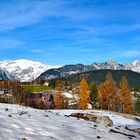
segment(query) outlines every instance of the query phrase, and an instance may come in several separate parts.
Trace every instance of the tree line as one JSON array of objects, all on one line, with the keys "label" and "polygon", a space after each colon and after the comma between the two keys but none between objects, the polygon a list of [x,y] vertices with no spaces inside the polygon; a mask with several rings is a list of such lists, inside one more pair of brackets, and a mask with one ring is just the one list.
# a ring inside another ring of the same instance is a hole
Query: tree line
[{"label": "tree line", "polygon": [[[134,105],[133,104],[131,93],[131,90],[129,89],[128,82],[125,76],[122,77],[118,87],[112,76],[109,72],[106,77],[105,81],[98,85],[96,82],[93,82],[89,85],[86,80],[86,79],[83,78],[77,86],[77,89],[76,94],[78,94],[79,98],[75,101],[76,103],[75,109],[87,109],[89,104],[93,106],[91,107],[97,109],[102,109],[119,112],[126,113],[131,113],[133,110],[134,106],[137,111],[139,111],[138,105],[139,106],[140,105],[139,98],[137,100],[135,105]],[[60,94],[64,87],[64,83],[59,81],[60,82],[56,83],[56,89],[57,93],[55,95],[55,102],[56,108],[63,108],[68,106],[68,99],[65,98]]]},{"label": "tree line", "polygon": [[[89,104],[95,109],[102,109],[119,112],[126,113],[132,113],[137,112],[135,113],[140,113],[140,107],[139,109],[140,103],[140,96],[137,97],[136,100],[132,100],[131,89],[129,89],[128,82],[125,76],[122,77],[118,86],[110,73],[108,73],[104,82],[97,84],[96,82],[92,82],[90,85],[83,77],[79,83],[67,83],[69,82],[50,80],[49,82],[49,86],[55,89],[54,98],[54,104],[56,109],[66,109],[71,108],[70,105],[72,106],[72,109],[87,109]],[[0,102],[17,103],[26,105],[26,101],[25,97],[26,93],[22,86],[20,82],[16,81],[0,81],[0,90],[4,90],[6,92],[3,94],[11,94],[14,96],[6,98],[1,98],[0,96]],[[72,92],[72,94],[78,94],[77,98],[74,98],[70,100],[66,97],[65,98],[62,94],[66,88]],[[41,105],[38,106],[42,106],[42,103]]]}]

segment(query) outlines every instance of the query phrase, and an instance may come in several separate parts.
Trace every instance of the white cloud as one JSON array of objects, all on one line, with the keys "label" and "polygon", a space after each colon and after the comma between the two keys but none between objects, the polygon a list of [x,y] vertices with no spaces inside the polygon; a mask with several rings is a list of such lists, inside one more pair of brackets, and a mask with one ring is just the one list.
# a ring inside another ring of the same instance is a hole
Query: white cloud
[{"label": "white cloud", "polygon": [[0,10],[1,8],[0,17],[0,31],[6,30],[15,29],[19,27],[23,27],[29,25],[39,22],[45,15],[45,11],[47,7],[48,6],[46,2],[32,1],[20,1],[20,4],[17,0],[17,2],[9,3],[11,2],[3,3],[5,4],[0,3]]},{"label": "white cloud", "polygon": [[41,49],[41,50],[34,49],[29,51],[32,53],[36,53],[37,54],[42,53],[46,52],[45,51]]},{"label": "white cloud", "polygon": [[[72,1],[54,0],[41,0],[43,1],[35,0],[34,1],[28,0],[24,0],[24,1],[17,2],[19,1],[13,2],[0,3],[0,10],[1,8],[0,15],[0,31],[5,30],[15,29],[19,27],[22,27],[34,24],[40,22],[45,17],[62,17],[63,21],[64,19],[69,20],[66,22],[69,22],[68,25],[65,22],[64,27],[69,27],[71,22],[73,26],[77,26],[81,28],[91,32],[91,31],[98,34],[99,33],[107,34],[108,33],[113,34],[121,32],[125,32],[133,30],[140,28],[139,24],[135,25],[135,24],[123,26],[110,25],[110,23],[107,27],[106,25],[97,26],[98,24],[95,25],[84,23],[89,20],[89,23],[95,22],[96,19],[96,23],[100,22],[102,20],[108,21],[115,18],[116,20],[119,16],[121,20],[122,14],[125,17],[130,18],[133,20],[137,19],[140,17],[134,18],[130,16],[132,15],[131,8],[129,14],[127,11],[125,12],[120,11],[125,7],[125,5],[121,6],[121,10],[120,9],[119,13],[117,8],[111,7],[109,4],[107,7],[103,6],[94,6],[96,5],[86,7],[85,4],[84,6],[85,1],[76,1],[70,0]],[[86,5],[91,3],[91,1],[87,1]],[[98,1],[94,0],[92,3],[96,3]],[[83,23],[87,24],[86,25],[85,27]],[[48,20],[49,25],[51,25],[51,22],[50,24]]]}]

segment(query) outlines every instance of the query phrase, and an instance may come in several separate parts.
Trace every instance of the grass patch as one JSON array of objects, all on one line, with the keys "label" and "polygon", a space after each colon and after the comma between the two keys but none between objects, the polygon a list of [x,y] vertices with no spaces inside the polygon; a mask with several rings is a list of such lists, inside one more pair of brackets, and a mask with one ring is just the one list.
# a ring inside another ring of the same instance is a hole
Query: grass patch
[{"label": "grass patch", "polygon": [[24,85],[22,86],[24,90],[24,92],[28,93],[37,92],[41,92],[49,90],[55,90],[53,88],[42,85]]}]

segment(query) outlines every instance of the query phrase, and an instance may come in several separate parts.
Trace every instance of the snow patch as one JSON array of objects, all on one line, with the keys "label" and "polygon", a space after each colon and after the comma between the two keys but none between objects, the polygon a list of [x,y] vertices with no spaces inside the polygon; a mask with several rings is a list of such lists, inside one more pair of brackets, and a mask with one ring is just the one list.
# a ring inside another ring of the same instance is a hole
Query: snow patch
[{"label": "snow patch", "polygon": [[[126,136],[109,132],[110,129],[115,129],[117,128],[119,123],[119,125],[131,125],[139,127],[140,126],[140,122],[138,122],[134,120],[123,118],[122,116],[116,115],[112,113],[104,111],[92,110],[85,110],[87,111],[79,110],[41,110],[35,109],[28,107],[24,107],[19,105],[7,104],[0,104],[0,140],[16,140],[25,138],[28,140],[78,140],[76,139],[83,140],[96,140],[98,136],[99,137],[103,140],[129,140],[128,136]],[[69,114],[74,113],[77,112],[89,113],[93,114],[104,115],[108,116],[112,119],[116,126],[112,127],[108,127],[98,124],[96,124],[93,122],[86,121],[82,119],[78,119],[64,116],[65,115],[71,115]],[[140,135],[136,133],[127,130],[122,126],[121,126],[119,131],[136,136],[135,140],[139,140],[140,139]],[[18,114],[21,112],[27,112],[27,114],[21,115]],[[8,117],[10,113],[11,117]]]}]

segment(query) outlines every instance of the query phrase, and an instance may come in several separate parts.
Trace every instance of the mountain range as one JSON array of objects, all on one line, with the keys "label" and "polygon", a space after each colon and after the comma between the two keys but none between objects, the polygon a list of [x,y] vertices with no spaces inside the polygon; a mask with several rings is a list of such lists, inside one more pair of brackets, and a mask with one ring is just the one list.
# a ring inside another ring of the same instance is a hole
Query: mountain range
[{"label": "mountain range", "polygon": [[73,65],[67,65],[60,67],[62,66],[49,65],[43,64],[39,62],[24,59],[21,59],[17,60],[10,60],[0,61],[0,79],[5,79],[3,80],[9,79],[14,80],[18,80],[22,82],[29,81],[31,81],[37,78],[37,79],[42,78],[52,79],[53,78],[58,78],[67,76],[79,73],[91,71],[96,70],[110,69],[113,70],[129,70],[134,71],[140,73],[140,61],[136,60],[132,63],[119,64],[114,61],[111,61],[111,60],[104,63],[94,63],[90,65],[77,64]]},{"label": "mountain range", "polygon": [[55,78],[59,78],[75,74],[80,73],[96,70],[129,70],[140,73],[140,61],[136,60],[133,63],[129,64],[128,63],[122,64],[118,64],[114,61],[110,61],[112,60],[108,61],[104,63],[94,63],[90,65],[77,64],[75,65],[66,65],[59,68],[56,68],[48,70],[41,74],[37,79],[44,78],[51,79]]}]

